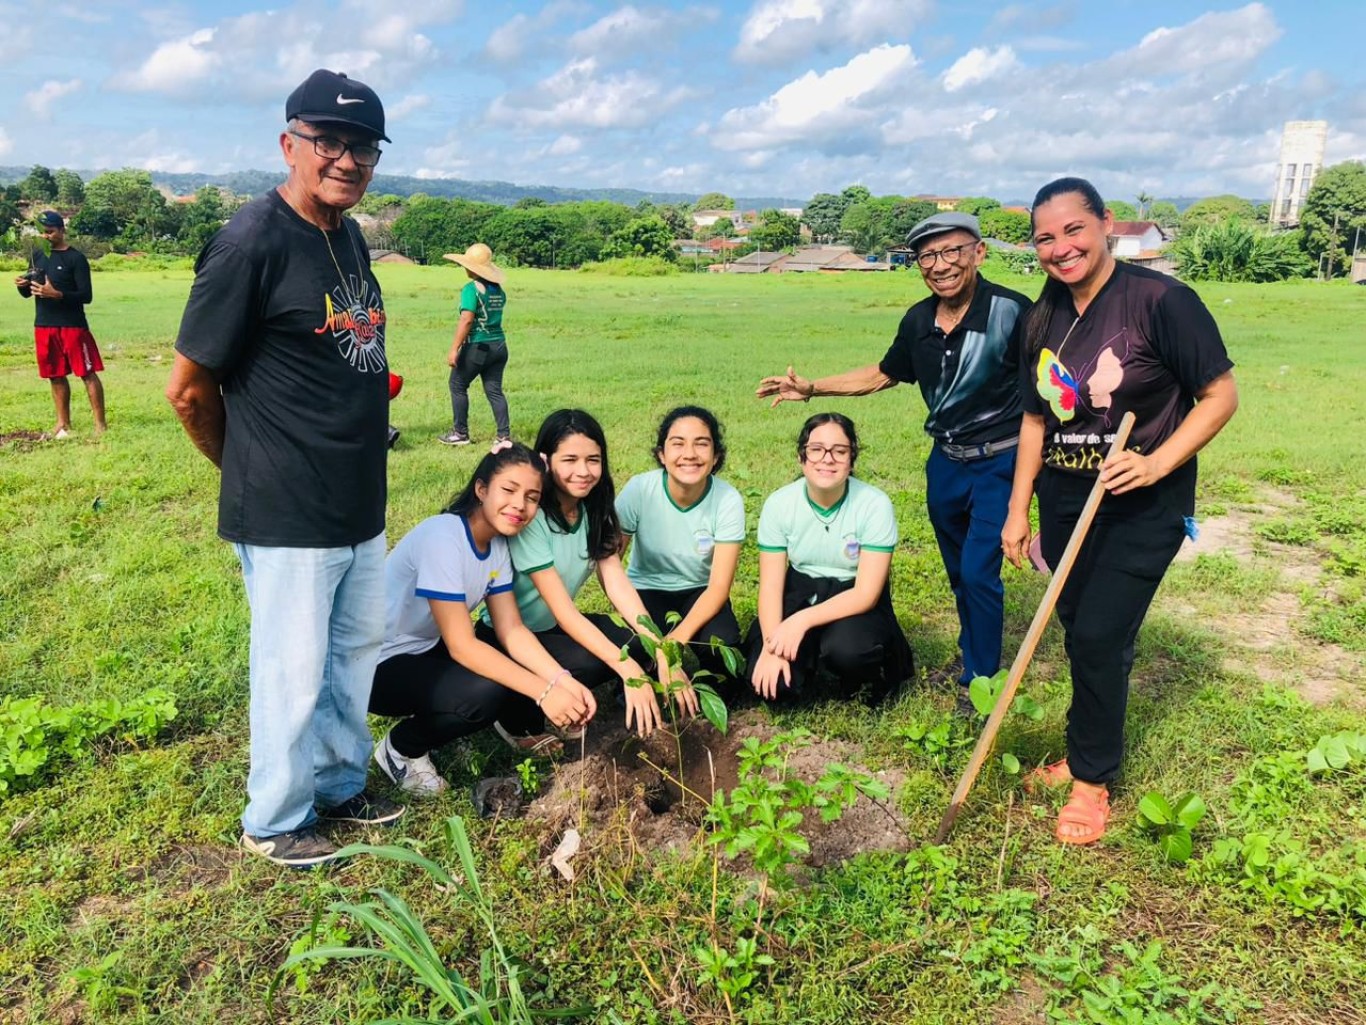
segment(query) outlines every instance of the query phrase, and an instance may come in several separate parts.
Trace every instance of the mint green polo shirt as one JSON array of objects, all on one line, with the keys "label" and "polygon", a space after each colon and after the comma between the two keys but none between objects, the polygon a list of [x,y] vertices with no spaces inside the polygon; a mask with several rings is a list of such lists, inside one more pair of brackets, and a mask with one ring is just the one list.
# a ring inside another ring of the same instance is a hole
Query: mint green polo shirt
[{"label": "mint green polo shirt", "polygon": [[764,503],[758,526],[758,545],[761,552],[785,552],[791,566],[807,576],[848,581],[856,578],[859,556],[864,551],[893,552],[899,538],[892,502],[883,491],[851,476],[843,496],[831,510],[824,510],[809,499],[805,478],[801,478],[775,491]]},{"label": "mint green polo shirt", "polygon": [[[523,623],[535,633],[556,627],[554,615],[541,597],[530,575],[546,568],[555,569],[571,598],[575,598],[595,569],[595,562],[588,558],[587,549],[586,510],[580,502],[577,522],[569,533],[562,532],[549,520],[542,508],[529,525],[509,540],[508,545],[515,574],[513,589]],[[483,617],[488,621],[486,609]]]},{"label": "mint green polo shirt", "polygon": [[500,286],[489,283],[481,289],[479,284],[472,280],[464,285],[461,292],[459,308],[462,312],[469,311],[476,315],[468,341],[474,344],[492,344],[506,341],[502,325],[502,317],[506,302],[506,293]]},{"label": "mint green polo shirt", "polygon": [[680,591],[702,588],[708,584],[715,544],[742,544],[745,537],[745,511],[741,493],[724,481],[709,477],[705,493],[696,503],[685,508],[677,505],[668,491],[667,473],[662,469],[633,476],[617,498],[616,508],[623,530],[633,536],[627,576],[638,589]]}]

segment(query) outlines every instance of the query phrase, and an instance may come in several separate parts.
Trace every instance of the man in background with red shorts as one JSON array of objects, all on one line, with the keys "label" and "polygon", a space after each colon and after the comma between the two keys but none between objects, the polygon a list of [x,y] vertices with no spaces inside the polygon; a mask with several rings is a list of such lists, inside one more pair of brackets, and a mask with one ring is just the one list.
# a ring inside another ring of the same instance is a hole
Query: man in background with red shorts
[{"label": "man in background with red shorts", "polygon": [[21,295],[35,299],[35,347],[40,376],[50,381],[57,419],[53,437],[60,439],[70,435],[70,388],[68,376],[74,374],[84,382],[93,415],[96,436],[107,429],[103,386],[97,372],[104,369],[98,348],[89,328],[84,307],[93,300],[90,267],[85,255],[66,243],[63,217],[54,211],[46,211],[38,217],[42,235],[51,248],[49,253],[38,251],[33,254],[30,269],[14,281]]}]

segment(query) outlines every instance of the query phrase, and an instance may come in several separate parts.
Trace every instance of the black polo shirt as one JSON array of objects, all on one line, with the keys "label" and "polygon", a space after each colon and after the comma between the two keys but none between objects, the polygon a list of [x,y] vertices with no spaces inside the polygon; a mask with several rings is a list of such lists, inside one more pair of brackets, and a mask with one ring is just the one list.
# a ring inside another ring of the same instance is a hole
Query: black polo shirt
[{"label": "black polo shirt", "polygon": [[879,365],[882,373],[900,382],[919,384],[928,412],[923,429],[936,441],[957,445],[982,445],[1018,436],[1022,412],[1018,373],[1019,342],[1030,301],[1023,295],[992,283],[979,274],[975,294],[965,318],[947,336],[934,321],[939,298],[933,294],[907,309],[892,344]]}]

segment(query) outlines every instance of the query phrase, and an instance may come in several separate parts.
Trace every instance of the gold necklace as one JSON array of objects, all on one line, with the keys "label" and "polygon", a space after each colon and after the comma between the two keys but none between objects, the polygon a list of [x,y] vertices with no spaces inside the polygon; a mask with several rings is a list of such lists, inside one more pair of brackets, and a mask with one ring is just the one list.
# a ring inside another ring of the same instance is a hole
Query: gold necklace
[{"label": "gold necklace", "polygon": [[[320,226],[318,227],[323,236],[332,262],[345,296],[352,307],[360,305],[359,300],[347,283],[347,279],[341,269],[331,245],[328,232]],[[363,271],[358,249],[354,238],[346,227],[343,219],[341,227],[350,240],[356,262],[357,273],[358,279],[363,278]]]}]

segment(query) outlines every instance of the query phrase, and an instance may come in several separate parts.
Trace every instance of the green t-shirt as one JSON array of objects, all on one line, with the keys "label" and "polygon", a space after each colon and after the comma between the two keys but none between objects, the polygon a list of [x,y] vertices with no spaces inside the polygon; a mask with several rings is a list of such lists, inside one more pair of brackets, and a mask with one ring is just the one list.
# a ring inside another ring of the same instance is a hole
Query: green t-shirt
[{"label": "green t-shirt", "polygon": [[[508,542],[515,575],[513,589],[521,617],[527,627],[537,633],[556,626],[555,617],[540,595],[530,575],[540,570],[554,567],[571,598],[576,596],[595,569],[595,563],[587,557],[586,509],[580,503],[578,518],[572,531],[564,533],[552,524],[543,510],[539,510],[532,522]],[[486,609],[483,617],[488,620]]]},{"label": "green t-shirt", "polygon": [[666,472],[662,469],[637,475],[630,480],[615,501],[623,531],[634,536],[628,567],[628,577],[638,589],[679,591],[705,587],[709,581],[714,545],[743,543],[745,535],[744,500],[736,489],[724,481],[710,477],[703,497],[687,508],[678,507],[669,493]]},{"label": "green t-shirt", "polygon": [[807,576],[852,581],[856,576],[861,551],[893,552],[899,539],[893,504],[884,491],[850,476],[844,497],[831,510],[824,510],[809,499],[804,478],[796,480],[770,495],[763,506],[758,527],[758,545],[761,552],[785,552],[791,566]]},{"label": "green t-shirt", "polygon": [[506,293],[499,285],[488,283],[482,286],[472,280],[466,283],[461,292],[459,308],[462,312],[469,311],[475,313],[475,321],[468,341],[474,344],[491,344],[505,342],[505,336],[502,326],[502,316],[506,301]]}]

